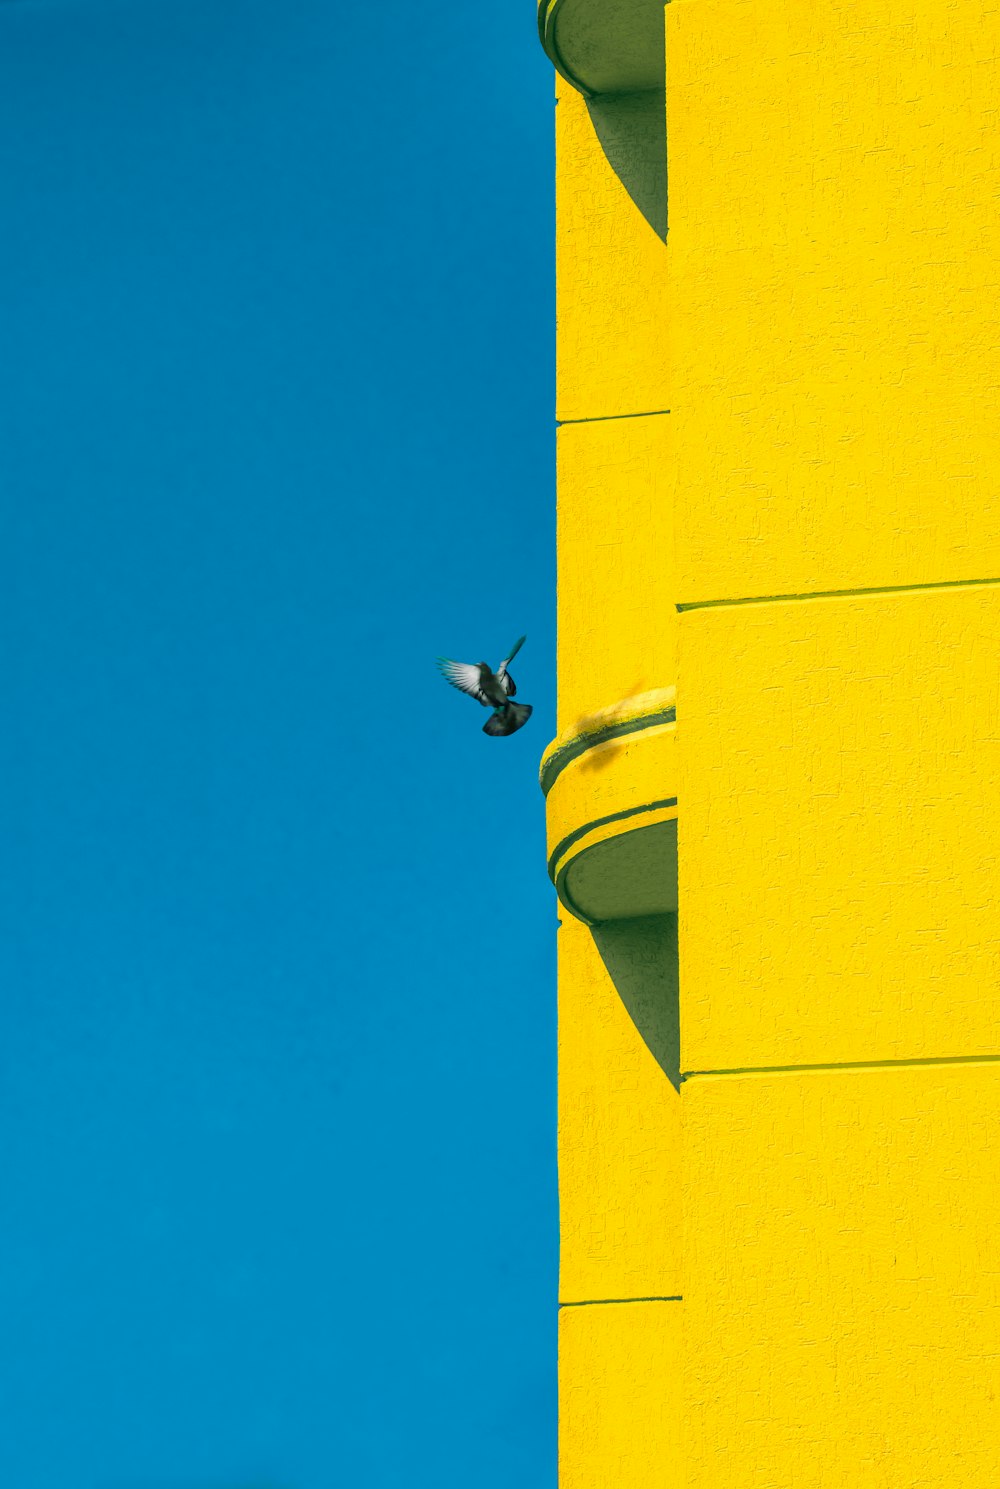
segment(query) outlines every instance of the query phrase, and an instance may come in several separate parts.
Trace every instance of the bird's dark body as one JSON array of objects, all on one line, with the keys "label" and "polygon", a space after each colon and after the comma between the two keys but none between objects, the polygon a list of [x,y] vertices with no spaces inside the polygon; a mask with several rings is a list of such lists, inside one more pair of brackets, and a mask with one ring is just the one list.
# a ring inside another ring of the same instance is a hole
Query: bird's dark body
[{"label": "bird's dark body", "polygon": [[[496,708],[503,708],[507,705],[508,694],[501,680],[492,670],[486,662],[480,662],[478,666],[480,675],[480,689],[483,696],[480,701],[486,706],[492,706]],[[511,686],[511,694],[516,690]]]}]

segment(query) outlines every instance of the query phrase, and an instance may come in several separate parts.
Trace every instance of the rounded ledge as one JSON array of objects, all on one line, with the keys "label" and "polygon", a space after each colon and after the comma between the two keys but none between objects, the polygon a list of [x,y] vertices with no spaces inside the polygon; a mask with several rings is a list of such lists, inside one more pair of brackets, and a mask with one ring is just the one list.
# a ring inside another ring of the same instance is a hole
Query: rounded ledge
[{"label": "rounded ledge", "polygon": [[676,688],[669,687],[649,691],[627,698],[596,712],[580,721],[575,730],[552,741],[543,754],[539,774],[541,788],[546,797],[564,769],[587,752],[609,742],[663,724],[676,722]]},{"label": "rounded ledge", "polygon": [[542,46],[560,75],[586,97],[644,92],[664,88],[664,29],[662,0],[539,0],[538,27]]},{"label": "rounded ledge", "polygon": [[549,874],[564,907],[587,925],[677,911],[677,830],[675,689],[665,688],[637,695],[591,715],[572,733],[555,740],[544,755],[540,772],[546,803]]},{"label": "rounded ledge", "polygon": [[561,902],[576,918],[589,925],[677,912],[677,799],[645,805],[630,823],[598,824],[549,870]]}]

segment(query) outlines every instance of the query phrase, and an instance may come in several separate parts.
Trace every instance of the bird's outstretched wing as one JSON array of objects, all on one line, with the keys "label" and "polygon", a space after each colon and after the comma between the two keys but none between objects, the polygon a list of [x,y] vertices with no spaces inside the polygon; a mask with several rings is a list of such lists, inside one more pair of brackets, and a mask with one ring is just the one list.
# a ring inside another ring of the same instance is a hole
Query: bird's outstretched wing
[{"label": "bird's outstretched wing", "polygon": [[437,664],[442,674],[448,682],[461,691],[474,698],[485,706],[489,706],[488,701],[482,691],[480,684],[480,671],[478,665],[461,663],[445,658],[437,658]]},{"label": "bird's outstretched wing", "polygon": [[514,696],[516,692],[516,686],[508,671],[509,664],[526,640],[526,636],[522,636],[516,642],[505,659],[499,664],[496,675],[508,696]]}]

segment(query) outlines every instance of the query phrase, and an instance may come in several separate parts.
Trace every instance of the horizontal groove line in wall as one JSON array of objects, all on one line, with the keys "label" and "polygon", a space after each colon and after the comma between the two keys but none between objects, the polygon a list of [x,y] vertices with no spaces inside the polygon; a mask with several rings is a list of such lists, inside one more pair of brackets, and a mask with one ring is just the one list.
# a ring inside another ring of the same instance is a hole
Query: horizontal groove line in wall
[{"label": "horizontal groove line in wall", "polygon": [[980,578],[968,580],[938,581],[915,584],[820,591],[685,602],[676,604],[677,612],[683,612],[705,609],[840,598],[875,596],[949,590],[965,588],[995,587],[1000,584],[1000,578]]},{"label": "horizontal groove line in wall", "polygon": [[569,424],[578,424],[592,422],[606,422],[623,419],[655,417],[670,414],[671,410],[667,409],[631,412],[614,415],[594,416],[583,418],[556,420],[557,428]]},{"label": "horizontal groove line in wall", "polygon": [[1000,1064],[1000,1055],[958,1055],[954,1056],[907,1058],[895,1060],[887,1059],[872,1061],[852,1061],[775,1066],[739,1067],[681,1072],[681,1082],[704,1077],[736,1077],[760,1075],[880,1070],[942,1066]]},{"label": "horizontal groove line in wall", "polygon": [[618,1305],[632,1303],[666,1302],[683,1301],[682,1296],[678,1295],[670,1296],[656,1296],[625,1298],[612,1298],[561,1302],[558,1307],[565,1308]]}]

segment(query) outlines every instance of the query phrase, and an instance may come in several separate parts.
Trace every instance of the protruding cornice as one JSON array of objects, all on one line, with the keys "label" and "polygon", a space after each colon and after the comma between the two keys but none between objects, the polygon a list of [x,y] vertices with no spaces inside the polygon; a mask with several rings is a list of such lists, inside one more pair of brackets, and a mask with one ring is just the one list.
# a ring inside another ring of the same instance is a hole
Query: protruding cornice
[{"label": "protruding cornice", "polygon": [[664,6],[661,0],[539,0],[538,23],[542,45],[559,73],[575,88],[587,97],[647,92],[664,87]]},{"label": "protruding cornice", "polygon": [[639,694],[596,712],[551,745],[544,755],[540,775],[547,798],[548,868],[562,902],[573,915],[588,923],[668,913],[677,908],[677,819],[674,688]]},{"label": "protruding cornice", "polygon": [[563,769],[586,752],[611,741],[663,724],[675,722],[676,689],[671,687],[648,691],[620,701],[609,707],[597,711],[581,721],[575,730],[554,740],[547,748],[542,759],[539,773],[541,787],[546,796]]}]

